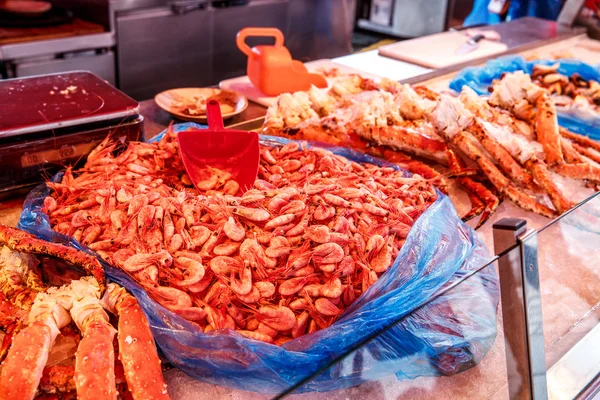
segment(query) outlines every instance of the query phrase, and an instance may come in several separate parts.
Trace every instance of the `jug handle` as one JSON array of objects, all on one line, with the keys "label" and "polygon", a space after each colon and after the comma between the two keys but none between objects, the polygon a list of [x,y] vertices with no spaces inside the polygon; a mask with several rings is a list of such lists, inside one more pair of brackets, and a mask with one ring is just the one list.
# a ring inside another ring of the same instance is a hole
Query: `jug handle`
[{"label": "jug handle", "polygon": [[236,37],[236,42],[238,47],[242,52],[248,56],[252,54],[251,48],[245,43],[245,38],[255,36],[266,37],[275,37],[275,47],[282,47],[284,42],[284,38],[283,34],[279,29],[275,28],[265,28],[249,27],[243,29],[239,31]]}]

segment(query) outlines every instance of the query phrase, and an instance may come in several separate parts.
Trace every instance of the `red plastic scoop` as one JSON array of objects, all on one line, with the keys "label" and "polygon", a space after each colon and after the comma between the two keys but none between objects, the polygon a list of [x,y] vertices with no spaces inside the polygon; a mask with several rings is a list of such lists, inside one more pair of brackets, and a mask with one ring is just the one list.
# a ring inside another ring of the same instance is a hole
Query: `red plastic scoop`
[{"label": "red plastic scoop", "polygon": [[224,129],[219,102],[215,100],[209,100],[207,104],[207,112],[208,128],[187,130],[178,133],[179,150],[184,165],[189,176],[196,187],[201,190],[207,190],[215,180],[216,169],[230,173],[232,179],[240,185],[240,194],[253,186],[257,175],[259,163],[259,139],[257,133],[239,130]]}]

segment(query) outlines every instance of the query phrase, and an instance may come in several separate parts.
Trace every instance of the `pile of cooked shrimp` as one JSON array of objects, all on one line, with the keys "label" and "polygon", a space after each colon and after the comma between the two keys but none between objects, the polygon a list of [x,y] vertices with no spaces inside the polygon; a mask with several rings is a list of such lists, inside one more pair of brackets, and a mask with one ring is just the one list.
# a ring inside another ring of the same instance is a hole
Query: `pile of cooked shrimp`
[{"label": "pile of cooked shrimp", "polygon": [[258,177],[253,188],[242,193],[228,172],[213,170],[193,189],[179,157],[175,132],[169,131],[159,143],[130,142],[119,154],[118,144],[107,140],[94,150],[81,170],[67,172],[60,183],[47,183],[54,191],[45,199],[43,209],[49,216],[54,229],[75,238],[97,252],[102,258],[127,272],[141,284],[157,302],[199,326],[206,332],[227,328],[254,339],[280,344],[331,325],[348,306],[391,267],[414,222],[437,198],[436,189],[424,179],[393,168],[357,163],[321,148],[304,148],[296,141],[279,147],[262,145]]}]

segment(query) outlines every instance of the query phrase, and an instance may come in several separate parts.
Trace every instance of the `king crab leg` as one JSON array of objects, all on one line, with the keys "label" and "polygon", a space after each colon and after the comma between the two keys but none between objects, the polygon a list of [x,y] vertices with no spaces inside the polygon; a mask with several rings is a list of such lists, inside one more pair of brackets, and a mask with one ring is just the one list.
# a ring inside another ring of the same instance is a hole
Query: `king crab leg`
[{"label": "king crab leg", "polygon": [[474,218],[483,213],[485,209],[485,205],[482,200],[471,192],[467,192],[467,194],[471,203],[471,209],[461,219],[465,222],[469,221]]},{"label": "king crab leg", "polygon": [[83,337],[78,347],[76,355],[75,374],[74,378],[79,400],[91,399],[117,399],[117,392],[115,380],[113,339],[116,331],[109,322],[109,318],[99,301],[100,291],[97,282],[92,278],[85,277],[77,281],[72,281],[64,295],[71,298],[72,304],[70,311],[73,320],[81,332]]},{"label": "king crab leg", "polygon": [[135,400],[152,399],[165,399],[169,398],[161,371],[160,362],[148,323],[136,299],[123,288],[112,283],[108,285],[107,290],[102,300],[102,304],[106,310],[119,316],[118,330],[119,356],[124,368],[125,376],[131,395]]},{"label": "king crab leg", "polygon": [[[112,326],[100,300],[102,285],[93,277],[85,277],[58,288],[46,289],[37,266],[39,262],[35,257],[24,252],[54,256],[98,275],[104,278],[101,267],[94,258],[70,248],[41,241],[21,231],[0,225],[0,244],[4,245],[0,250],[0,324],[8,330],[0,354],[8,352],[0,377],[0,392],[8,398],[32,399],[39,387],[52,393],[77,390],[78,399],[115,399],[118,394],[116,386],[113,340],[116,331]],[[134,356],[145,358],[129,368],[130,381],[135,381],[135,374],[144,369],[151,372],[136,384],[141,387],[149,382],[160,382],[162,394],[154,395],[143,389],[137,399],[168,398],[153,340],[147,322],[134,298],[113,283],[111,291],[120,293],[116,300],[120,316],[120,326],[133,331],[130,337],[139,330],[143,339],[142,351]],[[59,366],[45,367],[51,348],[59,333],[66,335],[72,334],[71,317],[84,337],[79,342],[74,365],[63,368]],[[12,337],[10,330],[18,330],[22,319],[17,312],[28,312],[30,323]],[[155,367],[146,367],[143,363],[153,360]],[[119,382],[125,382],[121,373]],[[125,356],[130,353],[123,347]],[[28,367],[22,367],[25,359]]]},{"label": "king crab leg", "polygon": [[433,124],[440,135],[463,152],[471,160],[475,161],[500,194],[504,194],[513,202],[526,210],[533,211],[548,217],[554,217],[556,212],[537,202],[533,197],[528,195],[504,175],[493,162],[483,152],[475,143],[476,139],[471,137],[463,130],[473,123],[474,117],[465,107],[461,101],[446,95],[442,95],[438,104],[430,116]]},{"label": "king crab leg", "polygon": [[[92,277],[85,277],[59,289],[51,288],[45,293],[38,293],[29,315],[30,324],[16,335],[3,366],[0,378],[0,393],[6,394],[6,398],[25,399],[33,399],[40,382],[50,350],[61,329],[73,319],[83,335],[76,356],[75,375],[74,379],[79,399],[116,399],[117,393],[114,372],[114,353],[112,342],[115,332],[99,301],[100,292],[98,282]],[[28,367],[23,367],[24,361]]]},{"label": "king crab leg", "polygon": [[[481,216],[476,228],[477,229],[483,225],[495,211],[501,200],[482,184],[468,177],[456,177],[457,180],[468,194],[472,204],[472,208],[462,219],[467,221],[481,214]],[[464,170],[466,167],[463,162],[451,148],[447,150],[449,164],[450,168],[454,171]]]},{"label": "king crab leg", "polygon": [[477,163],[494,186],[501,193],[506,195],[513,202],[526,210],[535,212],[546,217],[551,218],[556,217],[556,212],[540,203],[536,201],[533,197],[526,194],[503,175],[499,169],[475,146],[465,134],[461,132],[452,137],[451,142],[455,145],[468,157]]},{"label": "king crab leg", "polygon": [[409,129],[399,126],[362,126],[355,132],[360,136],[372,142],[382,145],[389,146],[397,150],[408,151],[414,152],[418,155],[424,155],[437,161],[443,164],[447,163],[445,151],[446,147],[445,143],[440,140],[424,136],[414,129]]},{"label": "king crab leg", "polygon": [[563,196],[559,189],[553,181],[551,177],[550,172],[545,164],[533,158],[526,162],[527,166],[540,186],[544,188],[550,198],[553,205],[560,215],[561,214],[570,209],[573,205],[570,201]]},{"label": "king crab leg", "polygon": [[491,136],[486,134],[478,118],[474,118],[473,123],[466,128],[467,132],[471,133],[482,145],[485,150],[491,155],[493,159],[497,161],[500,167],[508,176],[510,178],[519,185],[526,187],[530,187],[533,182],[531,174],[524,170],[505,148],[495,139]]},{"label": "king crab leg", "polygon": [[0,392],[8,399],[18,399],[29,400],[34,398],[38,386],[47,360],[49,351],[61,328],[67,325],[71,320],[68,312],[51,296],[45,293],[39,293],[35,300],[30,313],[30,324],[19,332],[14,339],[3,366],[0,376]]},{"label": "king crab leg", "polygon": [[36,259],[25,254],[12,252],[8,247],[3,246],[0,252],[0,291],[1,298],[0,303],[0,324],[4,329],[5,333],[0,350],[0,364],[5,359],[12,344],[13,338],[17,333],[22,325],[18,314],[28,313],[32,305],[37,294],[45,289],[44,285],[41,279]]},{"label": "king crab leg", "polygon": [[581,145],[577,143],[572,143],[573,148],[581,155],[595,162],[600,164],[600,151],[597,151],[592,148],[588,148]]},{"label": "king crab leg", "polygon": [[564,128],[559,128],[559,131],[562,137],[566,138],[582,146],[593,149],[596,151],[600,152],[600,143],[593,140],[588,137],[574,133]]},{"label": "king crab leg", "polygon": [[553,101],[546,92],[537,99],[536,132],[539,142],[543,145],[546,156],[546,162],[550,168],[561,175],[572,178],[600,181],[600,168],[591,164],[584,162],[579,162],[568,165],[565,161],[565,152],[563,150],[556,112],[556,108]]},{"label": "king crab leg", "polygon": [[564,163],[564,158],[560,142],[560,138],[557,120],[556,109],[553,102],[547,93],[543,93],[537,98],[536,102],[537,112],[535,118],[535,131],[539,142],[543,145],[546,158],[546,163],[551,166]]}]

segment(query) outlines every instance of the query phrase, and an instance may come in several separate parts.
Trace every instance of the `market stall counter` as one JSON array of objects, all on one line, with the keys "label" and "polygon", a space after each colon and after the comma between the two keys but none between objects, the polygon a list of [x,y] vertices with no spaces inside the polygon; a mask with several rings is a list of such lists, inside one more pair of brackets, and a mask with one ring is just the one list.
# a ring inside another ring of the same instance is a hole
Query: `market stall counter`
[{"label": "market stall counter", "polygon": [[[445,167],[432,168],[423,159],[397,162],[404,168],[421,168],[412,174],[376,157],[381,146],[365,146],[362,152],[345,148],[364,139],[326,145],[282,138],[287,132],[279,125],[278,137],[262,135],[258,186],[241,194],[223,171],[213,171],[196,197],[187,195],[192,188],[177,153],[177,131],[199,125],[171,124],[171,117],[148,100],[140,105],[146,142],[132,142],[116,153],[116,143],[103,142],[80,169],[56,176],[30,193],[22,211],[23,198],[0,203],[0,223],[17,225],[43,238],[74,246],[101,261],[108,277],[136,294],[163,355],[175,367],[164,372],[169,396],[176,399],[230,398],[251,399],[276,398],[312,399],[361,398],[514,398],[529,397],[572,398],[592,391],[600,366],[592,345],[598,334],[600,287],[597,243],[600,207],[594,186],[560,186],[575,207],[556,211],[550,199],[528,209],[509,195],[480,221],[461,222],[473,209],[473,198],[457,185],[458,180],[475,176],[472,172],[452,178]],[[453,98],[432,90],[446,91],[454,73],[420,82],[410,112],[437,104],[459,107]],[[279,103],[274,103],[265,120],[265,108],[254,104],[226,124],[230,127],[271,130]],[[582,51],[594,43],[581,36],[523,53],[524,57],[550,58],[557,51]],[[352,95],[388,97],[409,88],[391,81],[374,88],[369,80],[356,79],[358,90]],[[104,187],[107,172],[120,186],[117,194]],[[86,206],[73,208],[70,191],[76,191]],[[193,212],[202,201],[202,215]],[[85,221],[99,214],[93,226]],[[110,218],[100,216],[112,206]],[[452,182],[441,184],[448,174]],[[230,290],[229,301],[221,301]]]}]

